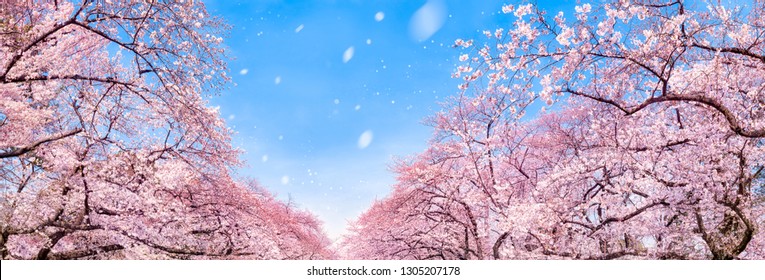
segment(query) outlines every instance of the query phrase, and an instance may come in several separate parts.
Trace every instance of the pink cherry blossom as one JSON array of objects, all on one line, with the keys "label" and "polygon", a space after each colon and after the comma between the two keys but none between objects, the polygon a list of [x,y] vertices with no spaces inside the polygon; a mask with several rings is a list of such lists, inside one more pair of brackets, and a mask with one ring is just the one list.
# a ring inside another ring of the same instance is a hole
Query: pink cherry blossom
[{"label": "pink cherry blossom", "polygon": [[227,27],[220,19],[210,16],[199,1],[165,1],[148,4],[144,1],[13,1],[3,3],[0,12],[0,166],[0,253],[2,259],[161,258],[185,258],[310,259],[334,257],[320,223],[312,214],[299,210],[292,204],[279,201],[251,180],[243,182],[231,176],[233,168],[240,166],[239,151],[230,145],[231,134],[216,109],[209,107],[203,96],[218,93],[228,85],[221,41]]},{"label": "pink cherry blossom", "polygon": [[[668,1],[660,6],[639,1],[611,1],[598,4],[584,4],[574,9],[581,15],[569,21],[560,14],[553,19],[530,5],[518,6],[507,39],[485,39],[487,48],[474,49],[471,57],[481,57],[458,66],[456,71],[470,76],[460,78],[460,94],[445,104],[442,111],[427,120],[435,130],[429,149],[397,164],[398,180],[389,196],[377,202],[354,222],[342,248],[350,258],[402,259],[763,259],[765,216],[765,92],[765,43],[758,34],[765,32],[765,3],[756,2],[745,8],[688,6],[684,1]],[[536,110],[542,100],[544,110]]]}]

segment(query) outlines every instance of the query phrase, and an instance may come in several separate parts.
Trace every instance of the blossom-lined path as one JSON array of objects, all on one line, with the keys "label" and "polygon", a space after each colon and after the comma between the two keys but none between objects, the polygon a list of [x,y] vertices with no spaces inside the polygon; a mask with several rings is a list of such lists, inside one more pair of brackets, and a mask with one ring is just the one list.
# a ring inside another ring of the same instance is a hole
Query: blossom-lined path
[{"label": "blossom-lined path", "polygon": [[158,258],[207,259],[322,259],[334,258],[405,259],[764,259],[762,227],[765,223],[765,29],[763,2],[699,6],[681,1],[658,2],[628,1],[548,7],[522,3],[474,5],[433,0],[403,5],[248,3],[174,1],[14,2],[0,5],[0,223],[2,259]]}]

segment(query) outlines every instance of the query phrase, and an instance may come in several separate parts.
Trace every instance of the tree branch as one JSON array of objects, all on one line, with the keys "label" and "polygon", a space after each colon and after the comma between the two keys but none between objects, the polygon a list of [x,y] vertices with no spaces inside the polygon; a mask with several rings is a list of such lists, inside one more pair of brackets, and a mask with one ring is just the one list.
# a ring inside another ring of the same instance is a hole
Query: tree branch
[{"label": "tree branch", "polygon": [[83,131],[81,128],[79,128],[64,133],[62,134],[39,140],[27,146],[21,147],[13,148],[9,151],[0,153],[0,158],[18,157],[35,149],[39,146],[46,143],[58,140],[75,135]]},{"label": "tree branch", "polygon": [[761,55],[754,53],[749,50],[735,47],[714,47],[702,45],[696,42],[692,43],[692,47],[697,47],[705,50],[718,52],[728,53],[732,53],[741,55],[746,56],[760,60],[763,63],[765,63],[765,55]]},{"label": "tree branch", "polygon": [[126,249],[122,245],[116,244],[100,246],[99,247],[87,249],[71,251],[67,252],[53,253],[49,255],[49,259],[59,260],[70,259],[78,259],[104,253]]},{"label": "tree branch", "polygon": [[562,92],[587,98],[603,103],[609,104],[615,107],[627,115],[631,115],[653,104],[671,101],[679,101],[699,103],[710,107],[723,115],[732,131],[741,136],[751,138],[761,138],[765,137],[765,128],[755,129],[750,129],[742,127],[735,115],[730,109],[717,100],[702,95],[670,94],[666,94],[656,97],[651,97],[634,107],[630,108],[624,106],[613,100],[588,94],[568,88],[562,91]]}]

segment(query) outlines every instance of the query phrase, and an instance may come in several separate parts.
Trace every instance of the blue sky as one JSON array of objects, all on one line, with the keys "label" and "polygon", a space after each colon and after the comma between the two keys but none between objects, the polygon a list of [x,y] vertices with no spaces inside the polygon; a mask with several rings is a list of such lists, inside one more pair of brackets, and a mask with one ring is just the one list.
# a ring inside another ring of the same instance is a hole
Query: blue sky
[{"label": "blue sky", "polygon": [[444,97],[456,94],[459,80],[450,78],[462,50],[450,47],[457,38],[478,38],[482,30],[505,26],[513,20],[511,16],[501,14],[502,1],[300,1],[218,1],[206,1],[209,12],[225,19],[233,28],[225,42],[232,58],[229,65],[235,85],[211,102],[236,132],[234,144],[243,149],[247,166],[239,171],[239,175],[254,178],[283,199],[290,199],[300,207],[312,211],[324,222],[326,232],[333,238],[340,237],[349,221],[361,214],[375,199],[385,197],[396,177],[389,169],[394,159],[413,155],[425,149],[433,131],[421,121],[439,110],[439,103]]}]

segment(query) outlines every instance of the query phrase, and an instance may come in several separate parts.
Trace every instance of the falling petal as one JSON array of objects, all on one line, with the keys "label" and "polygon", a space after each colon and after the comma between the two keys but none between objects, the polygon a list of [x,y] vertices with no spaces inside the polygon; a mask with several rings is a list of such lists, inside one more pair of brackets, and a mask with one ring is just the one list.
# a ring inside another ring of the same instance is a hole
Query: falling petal
[{"label": "falling petal", "polygon": [[419,42],[425,41],[438,31],[443,25],[446,19],[447,10],[445,4],[440,0],[430,0],[414,13],[410,20],[409,27],[409,34],[412,39]]},{"label": "falling petal", "polygon": [[352,46],[345,50],[345,51],[343,54],[343,62],[346,63],[350,60],[351,60],[354,54],[354,47]]},{"label": "falling petal", "polygon": [[363,149],[368,147],[371,143],[373,139],[373,134],[371,130],[365,130],[360,136],[357,143],[358,147],[358,148]]}]

